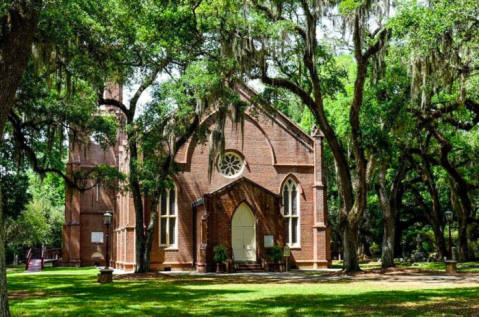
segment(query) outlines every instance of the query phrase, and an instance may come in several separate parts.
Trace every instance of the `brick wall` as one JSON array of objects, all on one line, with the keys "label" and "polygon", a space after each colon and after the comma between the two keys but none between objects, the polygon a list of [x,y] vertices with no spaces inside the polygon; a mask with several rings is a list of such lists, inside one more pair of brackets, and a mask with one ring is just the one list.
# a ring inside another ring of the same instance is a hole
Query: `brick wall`
[{"label": "brick wall", "polygon": [[[184,171],[175,177],[178,190],[178,244],[176,248],[159,247],[159,231],[155,234],[151,258],[151,268],[161,270],[167,267],[174,269],[190,269],[193,259],[193,212],[191,203],[206,195],[204,208],[197,216],[197,234],[199,227],[198,220],[209,212],[216,223],[212,224],[208,221],[210,240],[206,252],[206,260],[211,261],[212,248],[216,242],[231,245],[230,225],[232,215],[240,202],[247,202],[256,216],[258,230],[256,234],[259,255],[264,256],[263,237],[266,232],[271,232],[280,238],[283,224],[279,203],[273,202],[281,192],[281,185],[291,176],[300,185],[300,247],[292,250],[292,261],[300,267],[322,267],[330,265],[329,250],[329,230],[327,226],[326,190],[322,182],[322,136],[309,137],[281,113],[247,112],[245,117],[244,134],[228,120],[225,133],[226,149],[240,153],[247,162],[243,172],[235,178],[224,178],[215,167],[211,179],[208,178],[208,146],[190,141],[179,152],[176,158]],[[93,230],[98,230],[99,216],[108,209],[114,211],[114,226],[112,236],[112,262],[117,268],[133,270],[135,262],[135,238],[134,234],[135,216],[131,195],[125,192],[117,193],[101,190],[98,202],[94,192],[81,194],[67,188],[66,223],[64,230],[64,258],[74,264],[77,258],[83,266],[90,262],[89,255],[91,251],[105,249],[102,245],[91,245],[88,234]],[[115,165],[123,172],[128,173],[128,160],[125,135],[120,131],[117,146],[103,151],[94,146],[82,153],[78,148],[71,153],[68,168],[73,169],[100,163]],[[243,177],[249,179],[260,187],[237,185],[236,190],[224,192],[218,190]],[[246,101],[253,92],[246,90],[239,92]],[[213,115],[203,122],[209,127],[216,121]],[[149,199],[145,203],[146,220],[149,213]],[[216,212],[218,202],[224,212]],[[202,252],[197,244],[197,256]],[[215,192],[214,196],[207,195]]]}]

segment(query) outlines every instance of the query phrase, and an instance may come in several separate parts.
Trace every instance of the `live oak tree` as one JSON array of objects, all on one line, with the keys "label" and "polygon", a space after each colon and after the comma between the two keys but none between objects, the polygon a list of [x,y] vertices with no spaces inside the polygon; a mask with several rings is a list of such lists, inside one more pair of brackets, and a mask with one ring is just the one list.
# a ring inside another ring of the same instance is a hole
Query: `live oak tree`
[{"label": "live oak tree", "polygon": [[[125,130],[128,141],[128,181],[123,184],[132,195],[135,212],[136,258],[136,272],[147,272],[150,268],[150,255],[153,237],[157,224],[157,207],[161,196],[172,184],[171,178],[178,170],[174,163],[174,158],[178,150],[193,136],[199,138],[202,132],[209,136],[210,150],[211,157],[224,150],[223,131],[228,112],[236,122],[240,122],[243,105],[234,91],[236,83],[242,82],[235,74],[235,68],[227,58],[223,58],[220,49],[217,28],[228,15],[228,8],[231,4],[227,1],[216,5],[199,2],[180,1],[175,3],[161,2],[130,6],[125,1],[126,14],[112,21],[119,28],[125,19],[130,23],[130,35],[124,38],[125,43],[117,48],[123,52],[123,60],[111,64],[108,73],[119,83],[135,87],[132,98],[124,102],[117,99],[105,98],[100,90],[98,97],[99,104],[113,106],[120,110],[125,120]],[[212,112],[217,112],[217,121],[212,131],[201,131],[200,123],[204,116]],[[149,89],[153,92],[154,99],[145,109],[140,109],[139,98]],[[147,198],[151,199],[149,223],[145,224],[144,203]]]},{"label": "live oak tree", "polygon": [[382,268],[395,267],[394,260],[397,256],[397,235],[398,215],[401,208],[405,188],[403,182],[405,175],[410,168],[408,163],[407,156],[409,152],[410,140],[415,137],[413,121],[407,110],[410,104],[409,81],[406,68],[401,62],[404,57],[404,49],[397,45],[391,44],[386,55],[381,62],[385,65],[373,67],[370,81],[366,84],[365,103],[363,117],[365,143],[364,145],[370,153],[374,153],[376,163],[376,171],[373,186],[375,187],[378,198],[378,203],[382,211],[383,229],[381,249],[381,262]]},{"label": "live oak tree", "polygon": [[[13,105],[15,94],[29,60],[33,38],[37,28],[42,0],[12,0],[0,2],[0,109],[0,136],[3,136],[4,128],[10,111]],[[8,302],[5,261],[5,236],[2,209],[0,205],[0,316],[10,316]]]},{"label": "live oak tree", "polygon": [[[422,170],[430,183],[432,177],[431,166],[440,166],[447,174],[446,180],[450,185],[450,206],[456,211],[459,235],[458,243],[459,249],[459,260],[464,261],[469,257],[468,247],[467,228],[475,218],[476,208],[473,203],[473,195],[477,193],[479,182],[474,172],[477,168],[473,158],[477,152],[476,142],[479,119],[479,101],[477,93],[474,89],[478,79],[477,47],[479,38],[478,25],[479,4],[475,1],[465,0],[457,2],[434,0],[425,5],[420,3],[407,2],[400,9],[397,28],[406,38],[411,51],[410,56],[411,84],[415,106],[410,110],[416,117],[418,129],[427,136],[422,147],[415,149],[424,164]],[[435,206],[436,227],[441,227],[440,219],[445,209],[440,206]],[[454,13],[458,6],[461,7],[461,16]]]},{"label": "live oak tree", "polygon": [[[112,180],[119,176],[116,172],[104,168],[100,166],[89,171],[84,175],[65,175],[63,160],[65,153],[63,143],[70,127],[75,126],[76,131],[91,132],[98,128],[100,139],[112,124],[102,125],[109,121],[93,116],[95,110],[88,101],[88,85],[98,81],[99,68],[91,68],[90,65],[100,66],[99,62],[111,49],[101,51],[92,49],[92,39],[98,39],[99,28],[92,28],[92,21],[102,21],[88,18],[93,6],[82,1],[51,1],[44,5],[42,1],[13,0],[0,2],[0,75],[0,133],[2,137],[1,146],[9,146],[13,155],[11,161],[18,165],[17,171],[24,166],[43,176],[47,173],[54,173],[62,177],[65,182],[82,190],[86,189],[85,176]],[[0,212],[0,291],[0,316],[9,316],[7,296],[4,254],[4,232],[3,217]],[[97,75],[88,70],[97,70]],[[33,62],[30,58],[33,52]],[[24,76],[27,69],[28,76]],[[92,63],[93,58],[98,59]]]},{"label": "live oak tree", "polygon": [[[328,145],[333,155],[337,174],[337,183],[340,200],[340,224],[344,253],[343,269],[347,272],[360,270],[357,253],[359,225],[367,203],[368,190],[373,168],[373,161],[363,146],[360,115],[363,107],[365,81],[373,58],[379,58],[386,45],[390,30],[384,24],[389,9],[386,2],[382,7],[383,2],[361,1],[245,1],[242,13],[238,14],[237,28],[230,30],[227,40],[224,45],[238,60],[248,77],[252,79],[260,79],[263,83],[276,89],[283,89],[295,94],[310,111],[324,134]],[[347,152],[328,116],[326,98],[341,90],[339,79],[343,74],[335,65],[331,51],[335,44],[345,50],[350,50],[355,60],[354,90],[348,112],[349,119],[348,124],[351,134],[351,157]],[[330,39],[325,35],[337,24],[344,26],[343,30],[350,40],[342,43],[340,38]]]}]

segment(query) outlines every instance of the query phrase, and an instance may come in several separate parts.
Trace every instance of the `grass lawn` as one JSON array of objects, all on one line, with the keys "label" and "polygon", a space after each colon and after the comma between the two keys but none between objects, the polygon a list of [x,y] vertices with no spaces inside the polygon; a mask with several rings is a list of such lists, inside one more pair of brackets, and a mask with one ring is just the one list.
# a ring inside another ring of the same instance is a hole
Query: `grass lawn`
[{"label": "grass lawn", "polygon": [[[406,265],[396,264],[398,268],[412,268],[433,271],[441,272],[445,273],[445,264],[442,262],[429,262],[431,263],[423,262],[419,262],[411,265]],[[479,262],[464,262],[457,264],[457,271],[460,273],[479,273]],[[360,265],[361,269],[365,270],[372,269],[381,268],[381,263],[377,262],[372,262]],[[342,263],[335,261],[337,262],[333,262],[333,268],[342,268]]]},{"label": "grass lawn", "polygon": [[262,278],[222,277],[213,278],[187,277],[165,278],[145,280],[117,280],[112,284],[101,285],[94,282],[98,270],[90,268],[55,268],[47,269],[37,274],[23,274],[21,268],[9,269],[8,276],[11,311],[14,316],[109,316],[194,315],[230,316],[234,315],[253,316],[261,315],[288,316],[295,315],[308,316],[326,315],[347,316],[363,315],[386,316],[401,315],[406,316],[479,315],[479,284],[469,283],[461,284],[426,282],[407,282],[354,281],[344,282],[322,281],[296,283],[276,284],[267,281]]}]

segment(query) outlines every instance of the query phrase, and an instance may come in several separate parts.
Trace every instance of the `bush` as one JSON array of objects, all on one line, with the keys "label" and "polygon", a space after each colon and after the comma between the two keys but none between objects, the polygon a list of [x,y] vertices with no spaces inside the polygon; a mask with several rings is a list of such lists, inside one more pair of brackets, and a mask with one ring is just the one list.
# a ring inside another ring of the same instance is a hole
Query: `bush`
[{"label": "bush", "polygon": [[276,262],[280,261],[283,257],[283,252],[282,248],[278,245],[274,245],[268,252],[268,254],[273,261]]},{"label": "bush", "polygon": [[6,264],[11,264],[14,262],[14,258],[16,254],[18,254],[17,250],[14,248],[10,246],[6,246],[5,250]]},{"label": "bush", "polygon": [[370,251],[372,255],[378,255],[380,252],[381,251],[379,246],[374,241],[370,247]]},{"label": "bush", "polygon": [[222,263],[228,259],[227,252],[227,248],[222,245],[216,245],[213,250],[215,254],[214,256],[214,260],[218,263]]}]

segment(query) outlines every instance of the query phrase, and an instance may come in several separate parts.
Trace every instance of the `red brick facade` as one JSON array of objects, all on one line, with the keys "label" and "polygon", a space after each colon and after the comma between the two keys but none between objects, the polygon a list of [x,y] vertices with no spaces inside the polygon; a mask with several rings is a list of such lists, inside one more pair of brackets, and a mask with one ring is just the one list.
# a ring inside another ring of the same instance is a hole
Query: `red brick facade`
[{"label": "red brick facade", "polygon": [[[267,250],[264,246],[264,236],[273,236],[274,244],[285,245],[287,231],[285,219],[282,214],[282,191],[285,180],[290,179],[297,184],[299,213],[298,218],[299,225],[298,242],[291,250],[291,263],[300,268],[317,268],[330,266],[330,241],[327,217],[326,191],[322,179],[322,160],[323,138],[319,132],[310,137],[281,113],[270,113],[265,110],[246,113],[243,133],[230,122],[226,124],[226,150],[237,154],[243,159],[244,167],[240,174],[233,177],[224,177],[216,167],[210,180],[208,176],[208,145],[189,142],[179,151],[176,159],[184,170],[175,177],[176,189],[176,230],[170,229],[177,235],[174,246],[160,246],[160,223],[154,239],[151,257],[151,268],[159,270],[169,268],[176,270],[197,269],[201,271],[214,269],[213,247],[220,244],[228,248],[229,257],[233,259],[232,240],[232,219],[239,206],[245,204],[254,216],[255,259],[259,263],[268,261]],[[132,199],[128,193],[116,193],[100,188],[95,188],[82,194],[68,188],[66,192],[66,221],[64,226],[63,257],[64,265],[85,266],[98,262],[103,264],[104,260],[91,257],[95,251],[104,254],[105,243],[91,243],[91,232],[104,231],[101,215],[108,209],[114,213],[113,229],[111,233],[111,266],[129,271],[135,268],[134,209]],[[74,170],[100,163],[114,166],[127,173],[126,139],[120,131],[117,146],[104,150],[93,144],[87,150],[71,147],[67,169]],[[240,88],[239,93],[245,101],[249,100],[254,93],[247,88]],[[204,120],[203,125],[211,125],[214,121],[214,114]],[[149,213],[149,203],[145,201],[145,213]]]}]

